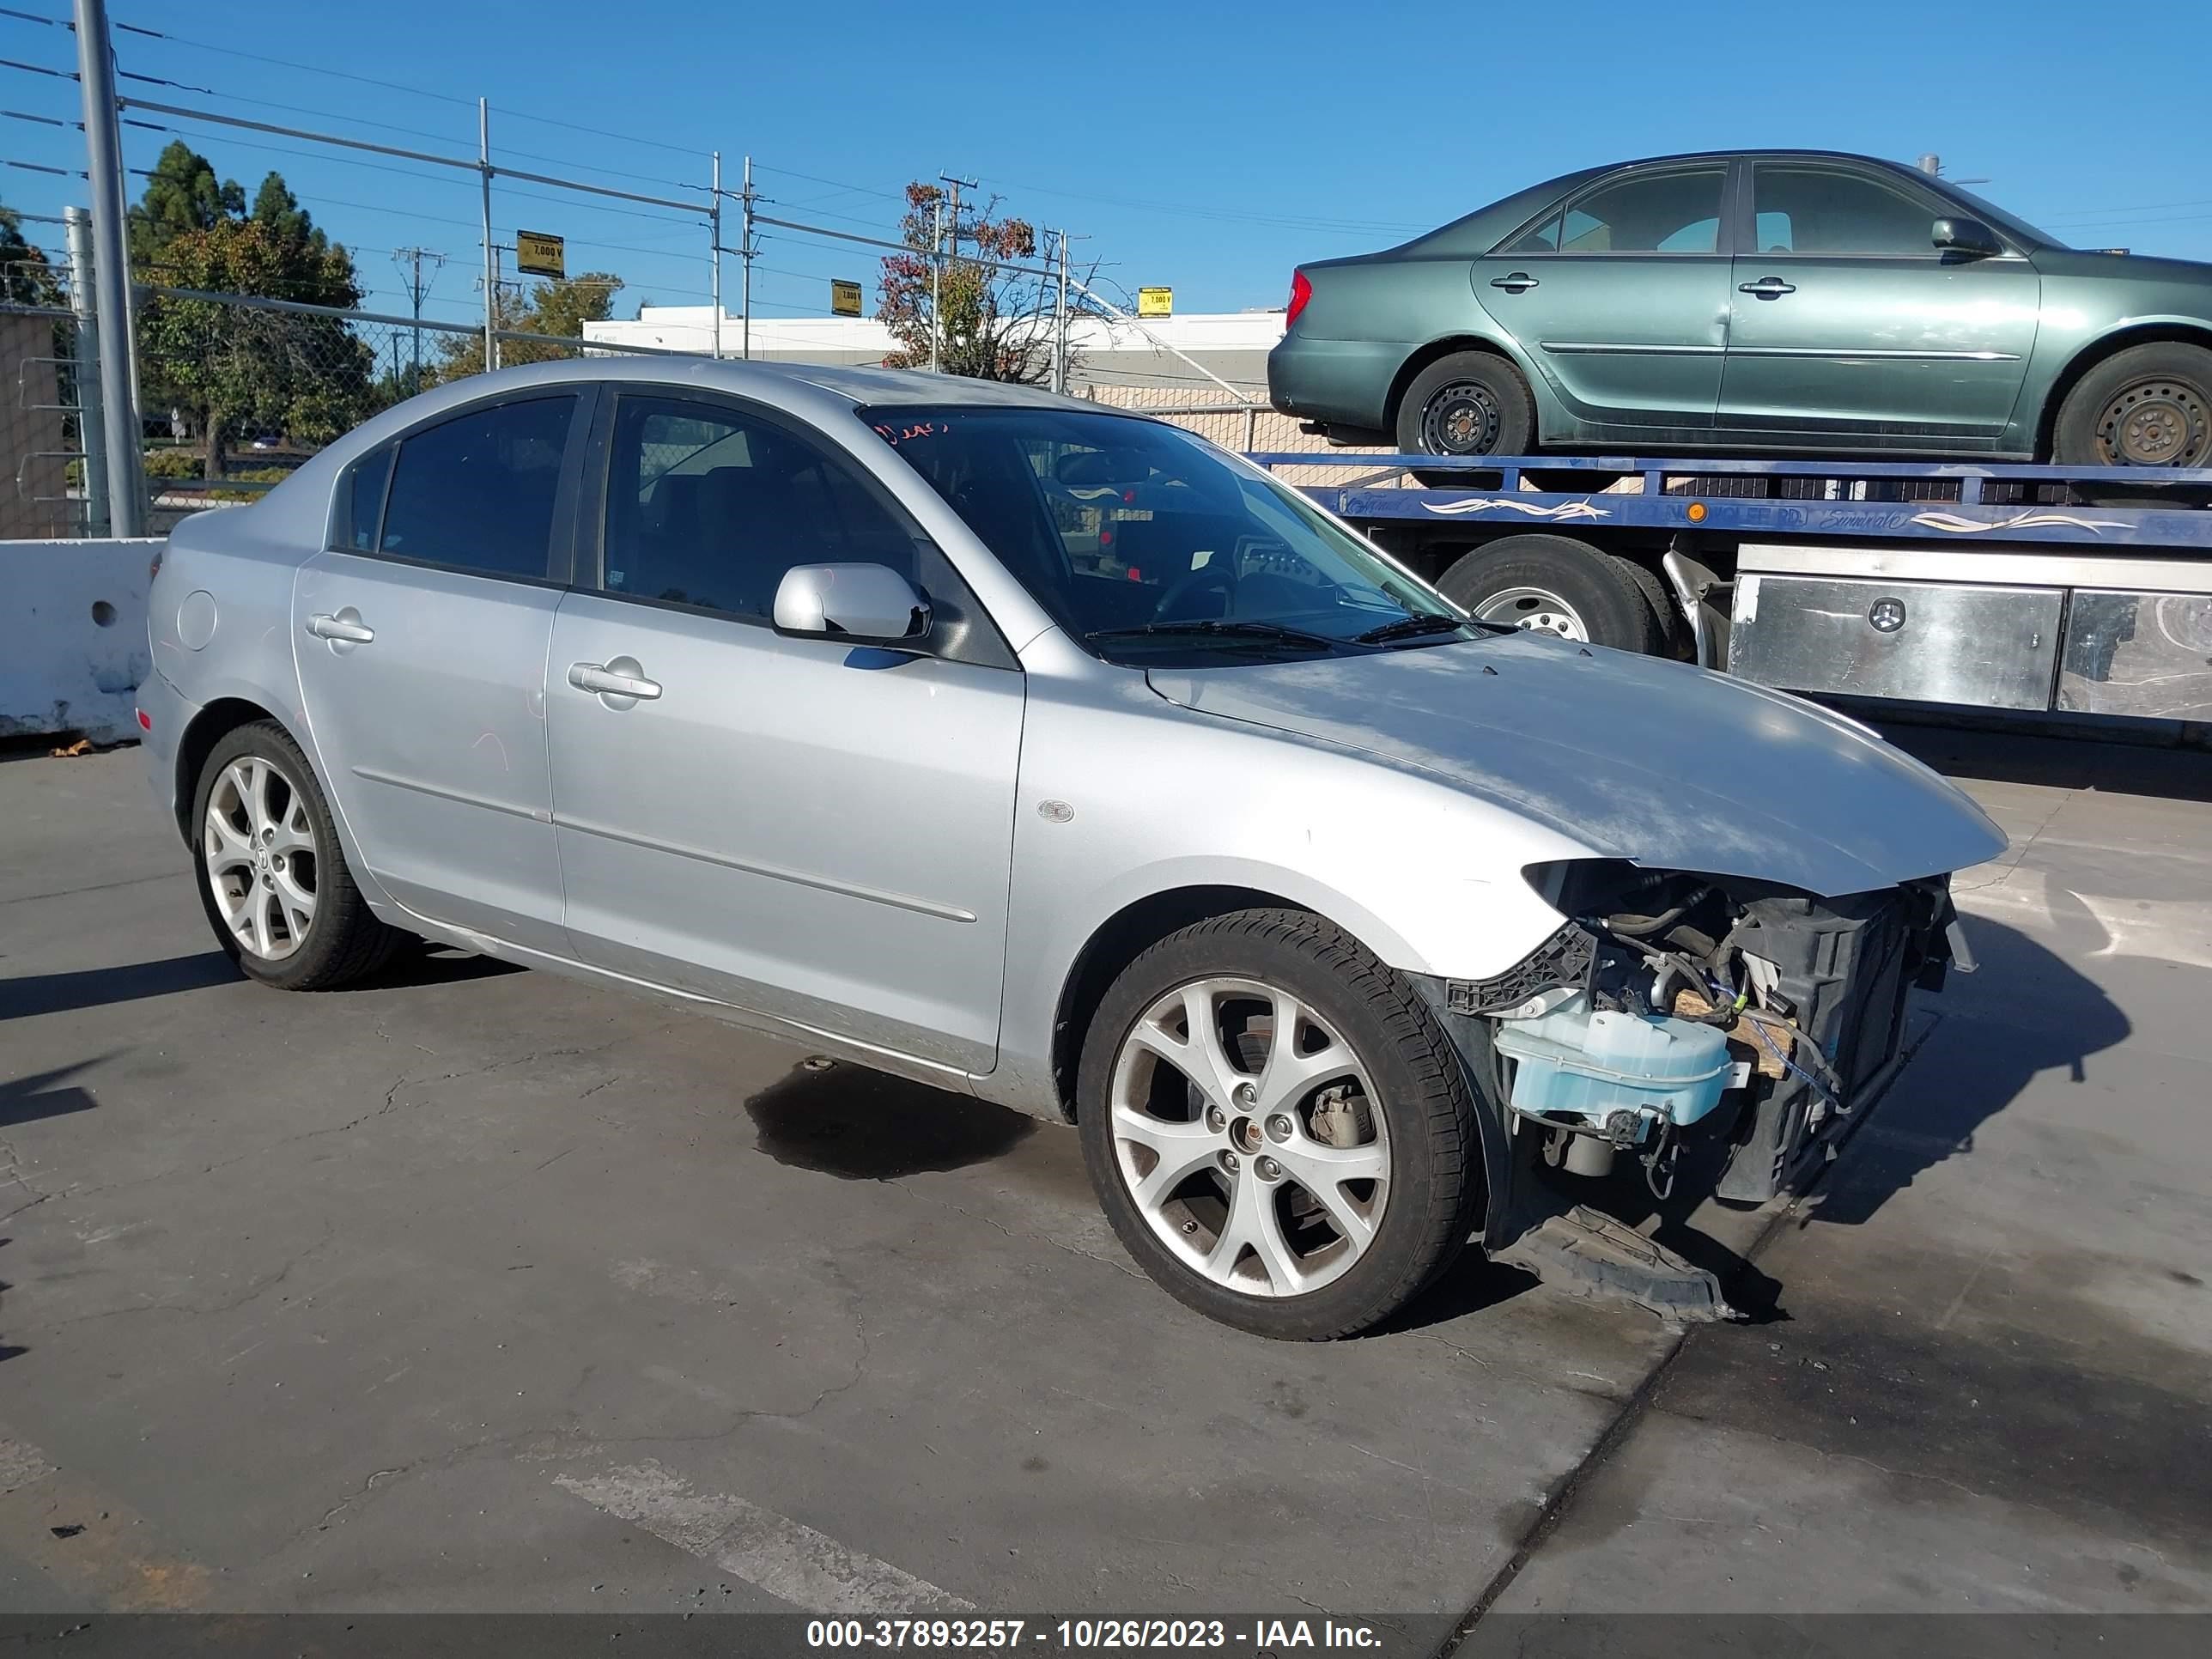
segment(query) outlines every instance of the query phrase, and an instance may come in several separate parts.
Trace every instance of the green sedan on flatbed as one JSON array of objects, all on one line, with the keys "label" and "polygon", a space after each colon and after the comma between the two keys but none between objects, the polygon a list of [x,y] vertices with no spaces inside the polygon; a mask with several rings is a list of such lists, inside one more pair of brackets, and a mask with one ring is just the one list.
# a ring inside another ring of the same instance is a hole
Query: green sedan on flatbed
[{"label": "green sedan on flatbed", "polygon": [[1943,179],[1878,159],[1828,153],[1764,151],[1674,156],[1580,171],[1521,191],[1393,250],[1302,265],[1294,276],[1286,333],[1268,360],[1272,403],[1339,441],[1458,457],[1593,448],[2051,459],[2077,465],[2212,466],[2212,264],[2074,249]]}]

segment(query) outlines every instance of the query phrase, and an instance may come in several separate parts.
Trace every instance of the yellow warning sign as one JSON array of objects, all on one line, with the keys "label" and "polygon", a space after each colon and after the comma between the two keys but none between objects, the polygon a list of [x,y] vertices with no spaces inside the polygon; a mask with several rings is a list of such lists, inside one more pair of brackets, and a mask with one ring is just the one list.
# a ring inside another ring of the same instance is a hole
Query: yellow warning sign
[{"label": "yellow warning sign", "polygon": [[863,290],[860,283],[840,279],[831,279],[830,285],[832,315],[858,318],[863,313]]},{"label": "yellow warning sign", "polygon": [[518,229],[516,235],[516,268],[520,273],[565,279],[564,241],[562,236]]},{"label": "yellow warning sign", "polygon": [[1138,291],[1138,315],[1141,318],[1167,318],[1172,315],[1172,289],[1169,287],[1141,287]]}]

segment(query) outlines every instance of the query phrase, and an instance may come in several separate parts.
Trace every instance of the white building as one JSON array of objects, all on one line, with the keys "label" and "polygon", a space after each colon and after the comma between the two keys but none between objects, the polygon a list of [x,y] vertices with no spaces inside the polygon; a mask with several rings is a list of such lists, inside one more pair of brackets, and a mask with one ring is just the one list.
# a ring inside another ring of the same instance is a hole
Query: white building
[{"label": "white building", "polygon": [[[1178,315],[1131,325],[1093,317],[1076,318],[1069,326],[1074,363],[1070,389],[1079,394],[1093,386],[1152,389],[1162,399],[1182,392],[1207,403],[1224,396],[1222,389],[1194,363],[1255,398],[1265,398],[1265,356],[1284,333],[1284,313],[1279,310]],[[872,318],[761,318],[752,320],[750,354],[759,360],[849,366],[877,365],[896,347],[888,328]],[[635,320],[586,323],[587,341],[708,353],[714,349],[712,307],[646,306]],[[720,345],[724,356],[738,356],[745,328],[740,318],[724,313]]]}]

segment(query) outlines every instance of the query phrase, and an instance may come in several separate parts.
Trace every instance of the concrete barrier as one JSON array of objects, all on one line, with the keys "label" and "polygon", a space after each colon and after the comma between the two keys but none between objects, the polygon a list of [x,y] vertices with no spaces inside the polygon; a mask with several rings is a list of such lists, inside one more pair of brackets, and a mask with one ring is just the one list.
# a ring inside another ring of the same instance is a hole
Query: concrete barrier
[{"label": "concrete barrier", "polygon": [[135,691],[151,670],[146,615],[150,562],[158,539],[0,541],[0,738],[78,733],[103,744],[137,738]]}]

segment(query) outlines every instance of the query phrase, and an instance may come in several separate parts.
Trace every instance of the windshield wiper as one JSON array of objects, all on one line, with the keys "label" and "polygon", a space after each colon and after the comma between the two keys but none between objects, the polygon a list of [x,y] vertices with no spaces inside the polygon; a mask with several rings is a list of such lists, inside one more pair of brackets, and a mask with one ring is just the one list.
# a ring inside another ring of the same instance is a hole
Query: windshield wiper
[{"label": "windshield wiper", "polygon": [[1250,619],[1205,618],[1152,623],[1141,625],[1093,630],[1084,636],[1090,641],[1119,638],[1191,635],[1261,640],[1334,650],[1341,648],[1351,641],[1281,624]]},{"label": "windshield wiper", "polygon": [[1467,620],[1439,613],[1423,613],[1409,615],[1359,633],[1355,638],[1359,643],[1377,644],[1395,640],[1410,638],[1447,631],[1455,631],[1470,624]]}]

